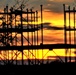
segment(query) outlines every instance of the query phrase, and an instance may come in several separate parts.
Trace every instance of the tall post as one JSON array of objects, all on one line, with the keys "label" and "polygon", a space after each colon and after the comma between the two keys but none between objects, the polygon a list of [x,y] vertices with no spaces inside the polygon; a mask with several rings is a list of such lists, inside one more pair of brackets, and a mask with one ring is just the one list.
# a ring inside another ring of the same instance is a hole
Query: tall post
[{"label": "tall post", "polygon": [[[22,33],[23,28],[22,17],[22,10],[23,12],[22,8],[22,4],[21,6],[21,15],[20,13],[21,19],[21,45],[23,48],[23,31]],[[24,64],[23,59],[23,49],[22,52],[22,66]]]},{"label": "tall post", "polygon": [[[63,4],[64,14],[64,42],[66,46],[67,42],[67,38],[66,29],[66,15],[65,8],[65,4]],[[67,63],[67,49],[65,49],[65,63]]]},{"label": "tall post", "polygon": [[[42,9],[43,5],[41,5],[41,34],[42,46],[43,44],[43,10]],[[43,63],[43,48],[42,50],[42,65]]]},{"label": "tall post", "polygon": [[[75,20],[75,7],[73,8],[74,12],[74,43],[76,46],[76,34],[75,27],[76,29],[75,23],[76,25]],[[76,47],[75,49],[75,64],[76,62]]]},{"label": "tall post", "polygon": [[[8,63],[8,52],[7,51],[3,51],[4,53],[5,55],[6,53],[6,58],[3,59],[6,59],[6,63]],[[3,16],[5,19],[4,21],[3,19],[3,23],[6,23],[7,20],[6,19],[6,14],[3,15]],[[6,41],[6,31],[3,35],[5,36],[4,41],[5,43]],[[8,9],[4,8],[4,13],[7,13],[6,9],[7,10]],[[3,24],[3,29],[7,28],[5,26],[5,24]],[[3,46],[5,46],[4,43]]]},{"label": "tall post", "polygon": [[[71,30],[70,20],[70,16],[71,18],[70,13],[70,5],[68,9],[69,9],[69,43],[71,46],[71,31],[70,28]],[[71,62],[71,47],[70,49],[69,58],[69,62]]]},{"label": "tall post", "polygon": [[[34,32],[34,45],[36,45],[36,36],[35,31]],[[36,26],[35,28],[35,12],[34,14],[34,30],[35,30]],[[36,64],[36,49],[34,50],[35,52],[35,66]]]},{"label": "tall post", "polygon": [[[27,11],[27,29],[29,29],[28,22],[28,9],[26,9]],[[28,65],[30,65],[30,62],[29,59],[30,61],[29,56],[29,47],[28,49]],[[28,48],[29,46],[29,32],[27,32],[28,44]]]},{"label": "tall post", "polygon": [[[37,29],[38,29],[38,11],[36,11],[36,17]],[[39,64],[39,58],[38,60],[39,57],[39,52],[37,48],[37,58],[38,62],[36,63]],[[38,44],[38,30],[37,31],[37,46]]]},{"label": "tall post", "polygon": [[[13,27],[12,24],[13,16],[11,13],[10,17],[10,19],[11,29]],[[12,33],[14,32],[11,32],[11,40],[10,38],[11,42],[11,43],[13,47],[13,39],[12,41],[13,36]],[[11,50],[11,57],[13,57],[13,50]],[[10,10],[11,12],[12,14],[13,9],[12,7]],[[11,60],[13,65],[13,58]]]},{"label": "tall post", "polygon": [[[15,39],[15,44],[17,47],[17,36],[15,31],[15,36],[16,34]],[[16,66],[17,64],[17,50],[16,52]],[[16,13],[15,15],[15,28],[16,26]]]},{"label": "tall post", "polygon": [[[8,42],[8,37],[9,39],[8,34],[10,33],[6,32],[6,37],[7,37],[6,41],[6,45],[10,44]],[[7,29],[9,28],[8,25],[8,14],[7,15],[7,21],[6,19],[7,23],[6,21]],[[8,65],[9,63],[9,49],[8,51]],[[8,4],[6,7],[7,13],[8,13]]]},{"label": "tall post", "polygon": [[[31,8],[31,25],[32,23],[33,17],[32,10]],[[33,47],[33,32],[31,32],[32,36],[31,35],[32,40],[31,38],[32,44]],[[33,55],[32,56],[32,64],[33,62]],[[33,29],[33,24],[31,28]],[[33,54],[33,49],[32,48],[32,52]]]}]

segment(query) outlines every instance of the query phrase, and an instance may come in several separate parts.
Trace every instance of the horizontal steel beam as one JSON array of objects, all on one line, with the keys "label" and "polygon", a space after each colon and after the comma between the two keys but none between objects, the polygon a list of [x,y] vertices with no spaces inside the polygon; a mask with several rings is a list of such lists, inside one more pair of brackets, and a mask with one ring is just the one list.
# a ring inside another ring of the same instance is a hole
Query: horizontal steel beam
[{"label": "horizontal steel beam", "polygon": [[76,48],[76,45],[72,44],[73,45],[69,44],[42,44],[44,45],[40,44],[42,45],[35,45],[31,46],[33,45],[27,46],[29,45],[25,46],[6,46],[0,47],[0,50],[19,50],[20,51],[33,49],[37,50],[38,48],[38,50],[41,49],[47,49],[51,50],[56,49],[63,49]]},{"label": "horizontal steel beam", "polygon": [[2,14],[9,14],[7,15],[15,14],[19,15],[24,14],[32,14],[30,13],[34,14],[36,12],[31,12],[19,11],[16,11],[12,12],[7,12],[9,13],[5,12],[0,12],[0,16]]},{"label": "horizontal steel beam", "polygon": [[17,33],[24,32],[34,32],[40,30],[37,28],[26,29],[22,29],[20,28],[21,29],[16,28],[12,28],[4,29],[0,28],[0,33],[7,32],[19,32]]},{"label": "horizontal steel beam", "polygon": [[76,29],[72,28],[67,28],[64,30],[69,31],[75,31]]},{"label": "horizontal steel beam", "polygon": [[63,11],[66,13],[70,13],[68,12],[72,13],[76,12],[76,10],[69,10],[71,11],[68,10]]}]

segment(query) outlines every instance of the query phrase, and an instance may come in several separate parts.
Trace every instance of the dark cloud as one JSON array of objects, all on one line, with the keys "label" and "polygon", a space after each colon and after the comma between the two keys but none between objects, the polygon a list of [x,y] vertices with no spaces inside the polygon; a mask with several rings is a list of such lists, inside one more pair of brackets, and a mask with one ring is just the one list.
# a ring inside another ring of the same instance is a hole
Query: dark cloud
[{"label": "dark cloud", "polygon": [[50,4],[49,2],[45,8],[46,9],[50,11],[51,12],[58,13],[62,13],[63,9],[63,4],[62,3],[54,2],[50,2]]},{"label": "dark cloud", "polygon": [[51,23],[43,23],[43,28],[47,30],[63,30],[65,28],[62,27],[52,26]]},{"label": "dark cloud", "polygon": [[[53,26],[52,23],[46,22],[44,23],[43,24],[43,29],[46,30],[64,30],[64,28],[62,27]],[[23,28],[26,29],[27,28],[27,24],[23,25]],[[36,25],[35,23],[36,26],[38,25],[39,30],[40,28],[41,30],[41,24],[38,24]],[[29,28],[33,26],[34,28],[34,25],[32,24],[30,25],[29,23]]]},{"label": "dark cloud", "polygon": [[[70,0],[30,0],[26,3],[28,4],[26,8],[29,7],[30,8],[34,7],[34,9],[39,10],[40,10],[40,7],[39,7],[42,3],[43,6],[44,11],[46,9],[52,12],[58,13],[62,13],[63,9],[63,4],[65,4],[69,5],[73,3],[73,1],[72,0],[68,1]],[[16,0],[0,0],[0,7],[2,7],[4,5],[8,4],[9,6],[13,6],[14,5]],[[22,0],[17,0],[20,1],[24,1]],[[26,1],[28,0],[23,0]],[[19,4],[20,4],[20,3],[19,2]]]},{"label": "dark cloud", "polygon": [[[49,10],[49,12],[54,12],[54,13],[63,13],[63,4],[66,4],[66,5],[72,5],[72,7],[74,2],[70,0],[70,1],[69,0],[52,0],[52,1],[51,0],[48,0],[48,2],[45,4],[45,6],[44,6],[44,10]],[[48,12],[48,11],[47,11]]]},{"label": "dark cloud", "polygon": [[46,10],[44,9],[51,11],[49,12],[59,13],[63,13],[63,4],[70,5],[72,5],[73,6],[76,1],[75,2],[72,0],[68,1],[70,0],[30,0],[29,2],[29,6],[33,6],[36,10],[40,10],[39,4],[40,6],[42,3],[43,7],[43,10]]}]

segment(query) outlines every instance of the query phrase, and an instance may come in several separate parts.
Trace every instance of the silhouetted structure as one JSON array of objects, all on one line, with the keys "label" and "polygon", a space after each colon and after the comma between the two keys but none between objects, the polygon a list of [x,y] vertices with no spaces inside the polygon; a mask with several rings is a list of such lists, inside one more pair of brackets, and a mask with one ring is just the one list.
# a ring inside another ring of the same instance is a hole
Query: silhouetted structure
[{"label": "silhouetted structure", "polygon": [[[76,32],[75,29],[76,31],[75,22],[75,8],[72,9],[74,10],[70,10],[70,6],[69,5],[69,10],[65,10],[65,4],[64,7],[64,30],[65,28],[64,33],[64,42],[66,43],[62,44],[44,44],[43,41],[44,41],[43,38],[43,13],[42,4],[41,7],[41,16],[40,18],[41,22],[40,26],[38,23],[39,19],[38,18],[38,11],[33,11],[33,9],[28,10],[30,9],[27,8],[24,12],[23,6],[21,3],[21,6],[17,9],[15,9],[12,7],[9,9],[7,5],[4,9],[4,12],[0,12],[0,19],[1,23],[0,28],[0,56],[1,54],[0,61],[0,65],[40,65],[44,64],[44,59],[43,61],[44,55],[44,49],[49,49],[49,51],[55,49],[66,49],[65,52],[66,56],[65,57],[65,62],[68,62],[67,58],[68,60],[67,54],[68,50],[70,51],[69,56],[69,62],[71,62],[71,50],[72,48],[76,48],[76,44],[75,40],[76,42],[76,38],[75,34]],[[73,18],[74,24],[74,28],[71,27],[71,13],[72,13],[74,17],[73,16],[74,20]],[[39,49],[43,50],[42,51],[42,60],[37,59],[39,56]],[[74,33],[74,44],[72,44],[71,35],[72,37],[71,31],[75,32]],[[19,54],[21,54],[21,58],[20,62],[18,62],[18,58]],[[27,62],[25,62],[25,60],[24,56],[26,56],[27,60]],[[67,26],[67,19],[69,20],[68,27]],[[25,50],[27,51],[28,50],[27,54],[25,51]],[[66,18],[67,16],[68,13],[68,18]],[[76,58],[75,56],[75,60],[76,62]],[[69,39],[69,42],[68,44],[68,40]],[[68,38],[67,37],[68,36],[70,37]],[[61,58],[59,57],[58,57],[59,59]],[[60,60],[59,63],[61,63]],[[31,56],[31,60],[30,58]],[[48,64],[50,64],[49,62]],[[68,31],[68,34],[67,33]],[[40,39],[42,40],[39,40]]]},{"label": "silhouetted structure", "polygon": [[[0,20],[1,20],[0,31],[0,48],[2,55],[1,53],[2,57],[1,60],[3,61],[4,65],[9,64],[14,64],[14,61],[16,61],[16,66],[17,64],[17,59],[18,61],[17,57],[19,54],[19,52],[21,52],[22,58],[22,65],[24,65],[24,54],[28,60],[28,64],[33,63],[35,63],[28,58],[30,58],[30,52],[32,55],[32,59],[34,58],[36,59],[36,49],[38,48],[35,48],[35,56],[33,56],[33,52],[34,46],[33,48],[34,44],[36,47],[39,43],[43,44],[43,24],[42,21],[43,21],[42,16],[42,4],[41,7],[41,25],[38,25],[38,11],[33,11],[32,9],[28,10],[30,9],[26,9],[26,11],[23,10],[23,5],[21,4],[20,8],[16,9],[12,9],[14,8],[12,6],[9,10],[7,5],[4,9],[4,12],[0,12],[0,17],[1,15]],[[40,43],[38,39],[39,39],[39,35],[41,32],[41,40],[42,40]],[[28,50],[28,54],[26,55],[24,52],[25,49]],[[32,52],[29,50],[32,49]],[[10,57],[10,53],[11,55],[11,60]],[[10,49],[11,51],[11,52],[9,51]],[[16,52],[13,51],[15,50]],[[35,62],[36,65],[36,60]],[[25,39],[25,43],[24,41]]]},{"label": "silhouetted structure", "polygon": [[[76,15],[75,17],[76,13],[75,7],[71,8],[69,5],[67,8],[67,5],[66,7],[64,3],[63,7],[64,5],[64,30],[65,28],[64,33],[64,37],[65,35],[64,40],[65,44],[66,44],[72,45],[72,43],[75,47],[76,45]],[[69,57],[70,58],[66,57],[65,56],[65,62],[67,63],[69,59],[69,63],[70,62],[72,62],[71,59],[72,61],[71,57],[72,55],[71,54],[73,49],[73,45],[72,47],[69,47],[69,50],[66,46],[65,55],[67,56],[68,52],[69,53]],[[75,63],[76,61],[76,53],[75,55]],[[74,48],[75,50],[76,52],[76,47]],[[73,37],[75,38],[72,38]],[[73,39],[74,39],[74,40],[73,41]]]}]

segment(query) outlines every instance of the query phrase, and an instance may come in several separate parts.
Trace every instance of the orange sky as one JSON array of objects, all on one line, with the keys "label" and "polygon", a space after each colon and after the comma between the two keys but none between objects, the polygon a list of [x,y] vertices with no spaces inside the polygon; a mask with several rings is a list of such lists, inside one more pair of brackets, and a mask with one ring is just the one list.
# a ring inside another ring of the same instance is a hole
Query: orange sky
[{"label": "orange sky", "polygon": [[[52,43],[64,43],[63,39],[64,40],[64,31],[63,30],[44,30],[44,35],[45,37],[44,37],[44,42],[46,44],[47,43],[47,44],[50,44],[51,43],[52,44]],[[63,20],[63,14],[61,13],[62,14],[52,13],[52,12],[46,12],[45,11],[43,12],[43,17],[44,18],[43,21],[44,23],[52,23],[50,25],[52,25],[52,26],[63,27],[64,24],[63,22],[65,21]],[[62,49],[57,49],[57,50],[54,50],[54,52],[53,51],[49,51],[49,50],[44,50],[43,54],[44,53],[43,56],[44,56],[44,59],[47,59],[48,56],[57,56],[58,55],[58,56],[65,56],[65,50],[64,49],[62,50]],[[36,57],[37,59],[41,59],[42,58],[42,51],[40,50],[38,51],[39,52],[39,55],[37,55],[37,51],[36,51]],[[27,59],[28,57],[27,56],[28,56],[28,51],[24,51],[25,54],[24,54],[24,59]],[[17,52],[20,53],[20,54],[19,54],[17,59],[21,59],[23,57],[21,56],[21,52]],[[32,58],[32,54],[30,52],[33,52],[30,50],[29,54],[30,54],[29,58]],[[76,56],[74,55],[74,52],[73,52],[74,50],[72,50],[72,56]],[[36,58],[34,57],[35,56],[35,54],[34,55],[35,51],[33,51],[34,52],[33,54],[33,58]],[[49,39],[49,41],[45,41],[47,37],[47,39]],[[10,59],[11,59],[11,54],[10,54]],[[52,41],[52,39],[54,40]],[[10,53],[12,52],[10,51]],[[1,56],[2,58],[4,58]],[[49,35],[49,34],[51,34]],[[54,52],[56,52],[54,53]],[[55,54],[55,53],[57,53]],[[56,55],[56,54],[58,54]],[[69,54],[68,55],[69,56]],[[60,41],[59,40],[60,40]],[[48,52],[48,53],[47,52]],[[46,53],[47,53],[47,54]],[[14,55],[14,54],[13,54]],[[8,58],[8,57],[7,57]]]},{"label": "orange sky", "polygon": [[[50,26],[60,27],[64,27],[64,19],[63,10],[62,6],[63,8],[63,3],[68,4],[66,5],[70,4],[71,5],[70,3],[73,1],[69,0],[71,1],[67,0],[68,1],[64,0],[44,0],[44,3],[43,0],[40,1],[42,2],[38,2],[39,6],[41,4],[43,4],[43,23],[50,23]],[[46,44],[53,43],[64,43],[64,30],[56,30],[46,29],[48,30],[44,30],[44,43],[48,43]],[[60,56],[65,56],[65,50],[60,49],[62,50],[57,49],[59,50],[55,50],[54,49],[55,53],[52,51],[47,52],[49,51],[47,50],[45,50],[43,56],[45,55],[45,57],[44,57],[46,60],[47,56],[56,56],[56,54]],[[34,8],[40,11],[40,7],[37,9],[38,6],[35,5],[37,4],[36,0],[32,0],[35,2],[30,3],[32,4],[27,7],[29,7],[33,5],[33,6],[37,6]],[[40,58],[41,60],[42,56],[42,51],[39,50],[39,52],[38,50],[39,54],[40,55],[36,56],[36,58]],[[72,50],[72,56],[76,56],[74,54],[74,50]],[[19,54],[18,59],[21,59],[21,52],[20,55]],[[24,52],[27,56],[28,52],[27,51]],[[31,54],[32,55],[31,53],[30,53],[30,58],[32,58]],[[25,56],[24,54],[24,58],[28,58]],[[8,3],[8,0],[5,2]],[[39,15],[40,17],[40,13],[39,11]],[[34,54],[33,59],[35,55],[35,54],[33,53]],[[72,21],[71,24],[73,24]],[[1,57],[3,58],[2,55]],[[69,54],[68,55],[69,57]],[[10,58],[11,60],[11,57]]]},{"label": "orange sky", "polygon": [[43,15],[44,19],[43,21],[45,22],[49,22],[53,24],[52,25],[60,27],[63,27],[64,21],[63,20],[64,18],[62,12],[61,14],[50,12],[44,10],[43,14],[44,16]]}]

